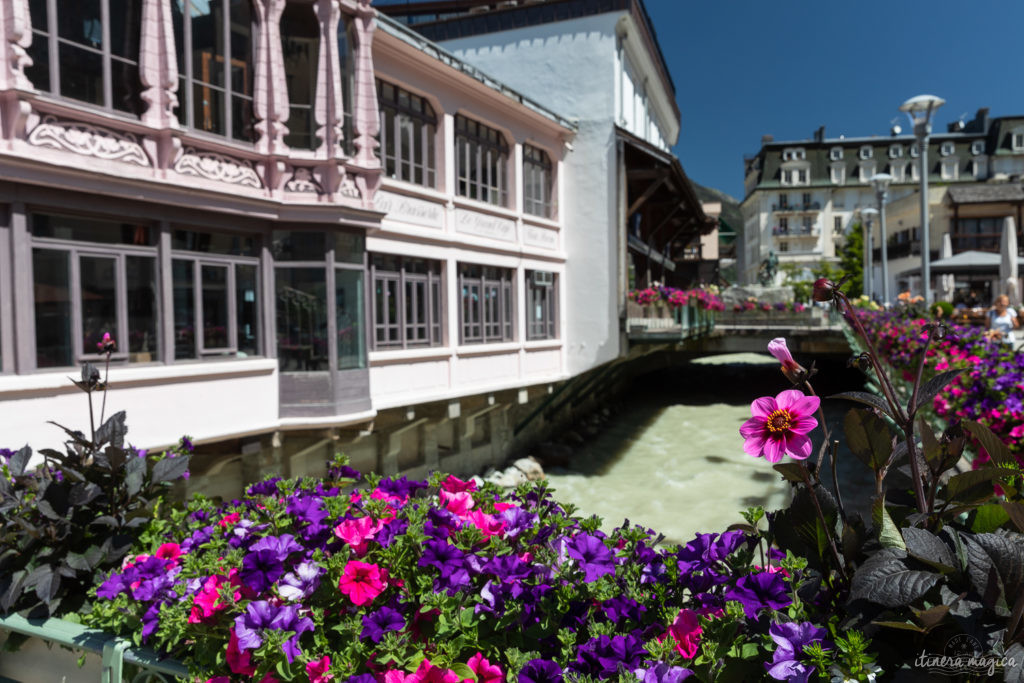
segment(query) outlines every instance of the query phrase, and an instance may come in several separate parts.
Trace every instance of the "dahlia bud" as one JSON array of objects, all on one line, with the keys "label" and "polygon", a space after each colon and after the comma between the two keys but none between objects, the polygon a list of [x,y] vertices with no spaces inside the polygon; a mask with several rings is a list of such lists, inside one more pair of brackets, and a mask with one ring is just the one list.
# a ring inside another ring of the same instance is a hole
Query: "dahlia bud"
[{"label": "dahlia bud", "polygon": [[768,345],[768,352],[781,363],[781,370],[785,377],[795,385],[801,384],[808,379],[809,375],[807,370],[794,360],[789,350],[785,339],[780,337],[772,340]]},{"label": "dahlia bud", "polygon": [[101,341],[97,343],[98,349],[103,353],[112,353],[116,348],[116,342],[112,338],[109,332],[105,332]]},{"label": "dahlia bud", "polygon": [[830,302],[834,297],[835,286],[834,283],[825,278],[820,278],[813,283],[813,293],[812,297],[814,301],[821,302]]}]

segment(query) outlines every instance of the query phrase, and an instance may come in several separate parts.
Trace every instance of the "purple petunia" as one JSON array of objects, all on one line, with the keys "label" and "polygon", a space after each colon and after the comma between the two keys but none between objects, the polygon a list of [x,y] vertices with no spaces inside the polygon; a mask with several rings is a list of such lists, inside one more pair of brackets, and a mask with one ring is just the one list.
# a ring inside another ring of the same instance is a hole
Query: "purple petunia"
[{"label": "purple petunia", "polygon": [[239,574],[245,584],[250,587],[257,593],[262,593],[279,579],[284,573],[283,561],[275,550],[263,549],[249,552],[243,559]]},{"label": "purple petunia", "polygon": [[360,634],[360,638],[370,640],[375,644],[379,643],[387,631],[401,631],[406,625],[404,617],[396,610],[385,606],[362,617],[363,628]]},{"label": "purple petunia", "polygon": [[612,553],[599,537],[589,534],[579,534],[570,541],[567,548],[567,555],[577,561],[579,568],[585,572],[584,582],[590,583],[605,575],[614,575],[614,562]]},{"label": "purple petunia", "polygon": [[695,563],[706,566],[711,565],[724,560],[744,542],[744,533],[737,531],[733,531],[720,534],[715,533],[707,534],[699,533],[676,554],[681,562]]},{"label": "purple petunia", "polygon": [[729,600],[739,601],[743,606],[747,618],[755,618],[758,611],[766,607],[773,610],[780,610],[792,604],[792,600],[787,591],[787,587],[780,573],[759,572],[742,577],[736,582],[736,586],[726,592],[725,597]]},{"label": "purple petunia", "polygon": [[609,636],[604,634],[589,640],[578,647],[576,661],[570,665],[570,669],[578,674],[595,676],[600,679],[616,678],[621,671],[633,671],[641,665],[644,657],[648,654],[640,638],[633,634]]},{"label": "purple petunia", "polygon": [[521,669],[518,675],[518,683],[562,683],[563,679],[563,673],[561,668],[556,662],[543,659],[533,659],[526,663]]},{"label": "purple petunia", "polygon": [[771,663],[764,663],[769,675],[776,680],[795,681],[799,683],[806,683],[816,667],[798,661],[804,648],[814,642],[821,642],[827,633],[824,628],[815,627],[811,622],[773,623],[769,628],[769,633],[777,646]]},{"label": "purple petunia", "polygon": [[314,563],[307,561],[296,565],[293,572],[284,575],[278,588],[279,595],[286,600],[298,602],[312,595],[319,586],[319,580],[323,570]]},{"label": "purple petunia", "polygon": [[640,668],[635,670],[635,674],[641,683],[679,683],[693,675],[693,671],[689,669],[677,666],[671,666],[664,662],[658,661],[646,669]]}]

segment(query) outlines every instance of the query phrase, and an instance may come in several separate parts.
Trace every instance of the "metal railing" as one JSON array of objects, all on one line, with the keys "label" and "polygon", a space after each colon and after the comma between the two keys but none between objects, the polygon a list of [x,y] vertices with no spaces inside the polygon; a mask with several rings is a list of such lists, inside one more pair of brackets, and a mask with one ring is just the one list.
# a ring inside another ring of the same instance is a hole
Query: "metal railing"
[{"label": "metal railing", "polygon": [[626,331],[628,335],[634,337],[648,335],[677,337],[681,339],[696,337],[710,333],[716,326],[716,312],[693,305],[681,306],[677,308],[662,306],[652,306],[642,307],[630,301],[627,306]]},{"label": "metal railing", "polygon": [[[130,683],[169,683],[181,679],[188,680],[188,671],[180,662],[164,658],[147,648],[135,648],[130,641],[93,628],[56,618],[42,619],[28,619],[16,614],[0,618],[0,631],[6,630],[58,644],[79,651],[101,655],[102,664],[100,683],[121,683],[126,675],[133,674]],[[70,675],[67,680],[82,680],[81,676]]]}]

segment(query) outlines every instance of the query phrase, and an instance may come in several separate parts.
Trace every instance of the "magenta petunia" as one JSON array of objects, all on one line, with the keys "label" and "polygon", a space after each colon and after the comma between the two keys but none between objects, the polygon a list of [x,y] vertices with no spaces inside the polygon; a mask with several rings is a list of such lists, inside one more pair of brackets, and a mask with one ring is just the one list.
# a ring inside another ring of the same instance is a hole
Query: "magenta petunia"
[{"label": "magenta petunia", "polygon": [[811,442],[807,434],[817,426],[817,421],[812,415],[819,408],[820,400],[817,396],[807,396],[798,390],[792,389],[781,392],[775,397],[760,397],[751,404],[752,417],[741,426],[740,433],[745,440],[744,451],[754,457],[764,456],[770,463],[778,463],[786,453],[796,459],[805,459],[810,456],[812,448]]}]

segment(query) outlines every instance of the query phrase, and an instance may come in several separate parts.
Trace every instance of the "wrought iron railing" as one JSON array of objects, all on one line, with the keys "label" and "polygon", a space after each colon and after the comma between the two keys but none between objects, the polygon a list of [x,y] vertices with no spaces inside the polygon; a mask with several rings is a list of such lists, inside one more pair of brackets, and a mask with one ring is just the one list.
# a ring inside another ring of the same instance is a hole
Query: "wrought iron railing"
[{"label": "wrought iron railing", "polygon": [[[132,683],[165,683],[188,678],[188,671],[181,663],[161,657],[150,649],[133,647],[130,641],[83,625],[55,618],[45,619],[28,619],[16,614],[0,618],[0,631],[6,630],[58,644],[80,652],[93,653],[101,656],[102,663],[100,683],[120,683],[126,680]],[[67,680],[84,680],[77,671],[68,676]]]}]

